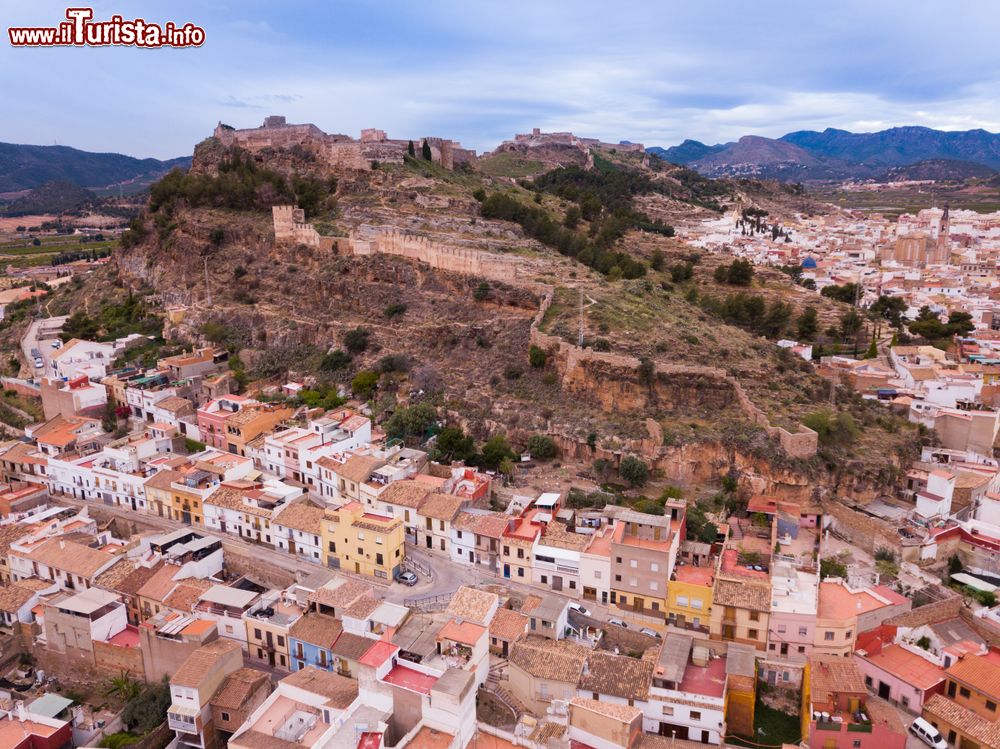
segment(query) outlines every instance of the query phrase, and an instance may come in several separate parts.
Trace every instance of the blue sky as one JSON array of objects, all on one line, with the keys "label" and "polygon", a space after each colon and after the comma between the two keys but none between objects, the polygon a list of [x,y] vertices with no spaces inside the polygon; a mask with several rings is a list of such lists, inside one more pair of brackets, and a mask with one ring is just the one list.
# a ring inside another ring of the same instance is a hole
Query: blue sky
[{"label": "blue sky", "polygon": [[393,137],[444,136],[483,151],[530,127],[666,146],[691,138],[715,144],[750,133],[774,137],[793,130],[836,127],[865,132],[898,125],[1000,131],[1000,57],[995,29],[1000,28],[1000,4],[992,0],[939,2],[879,0],[829,2],[716,0],[641,2],[424,0],[420,2],[203,0],[199,2],[100,2],[94,6],[98,20],[116,14],[156,21],[193,22],[206,28],[206,44],[199,49],[151,50],[124,48],[12,49],[6,39],[6,26],[53,25],[64,18],[65,5],[41,0],[0,0],[4,37],[0,45],[0,141],[64,145],[156,157],[184,155],[221,120],[238,127],[257,126],[266,114],[285,114],[291,122],[313,122],[326,131],[357,135],[362,127],[382,127]]}]

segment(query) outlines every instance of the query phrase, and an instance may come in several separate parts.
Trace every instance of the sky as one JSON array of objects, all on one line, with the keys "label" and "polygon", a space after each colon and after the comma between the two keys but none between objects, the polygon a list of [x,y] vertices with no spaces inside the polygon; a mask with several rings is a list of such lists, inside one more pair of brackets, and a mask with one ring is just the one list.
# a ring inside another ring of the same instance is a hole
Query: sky
[{"label": "sky", "polygon": [[363,127],[378,127],[394,138],[448,137],[481,151],[530,128],[669,147],[689,138],[709,143],[728,142],[750,133],[774,138],[794,130],[833,127],[865,132],[903,125],[1000,131],[1000,60],[996,31],[1000,26],[1000,3],[991,0],[909,1],[662,0],[656,1],[470,0],[343,0],[99,2],[93,6],[97,21],[116,14],[158,22],[194,23],[206,29],[204,45],[186,49],[88,48],[12,48],[5,33],[8,26],[51,26],[65,19],[65,5],[42,0],[0,0],[4,34],[0,44],[0,141],[73,147],[164,158],[186,155],[221,121],[236,127],[257,127],[267,114],[284,114],[290,122],[312,122],[326,131],[357,136]]}]

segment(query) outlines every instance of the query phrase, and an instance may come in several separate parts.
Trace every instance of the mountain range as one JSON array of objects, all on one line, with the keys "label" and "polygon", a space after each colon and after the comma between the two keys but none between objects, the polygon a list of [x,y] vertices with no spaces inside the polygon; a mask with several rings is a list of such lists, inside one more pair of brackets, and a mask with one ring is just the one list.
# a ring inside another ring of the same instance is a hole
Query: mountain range
[{"label": "mountain range", "polygon": [[137,183],[147,183],[155,180],[176,166],[187,167],[191,161],[190,157],[161,160],[151,158],[141,159],[115,153],[92,153],[65,146],[43,146],[0,143],[0,194],[33,189],[49,182],[68,182],[84,188],[97,189]]},{"label": "mountain range", "polygon": [[756,177],[795,181],[883,178],[901,167],[924,166],[916,171],[927,179],[963,179],[969,176],[989,176],[1000,168],[1000,135],[980,129],[965,131],[942,131],[924,127],[910,126],[893,128],[873,133],[857,133],[831,128],[821,131],[795,131],[776,139],[752,135],[743,136],[736,142],[712,145],[689,139],[669,148],[651,147],[647,151],[671,162],[688,166],[707,176],[718,177]]}]

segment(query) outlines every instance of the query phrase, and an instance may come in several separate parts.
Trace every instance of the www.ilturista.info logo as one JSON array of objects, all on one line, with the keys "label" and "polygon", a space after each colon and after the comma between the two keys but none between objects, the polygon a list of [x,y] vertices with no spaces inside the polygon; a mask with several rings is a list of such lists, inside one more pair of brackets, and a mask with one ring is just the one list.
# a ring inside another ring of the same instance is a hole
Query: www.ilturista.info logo
[{"label": "www.ilturista.info logo", "polygon": [[54,27],[9,27],[8,32],[11,45],[17,47],[92,46],[130,46],[148,48],[171,47],[200,47],[205,41],[205,29],[190,23],[180,25],[170,22],[160,24],[148,22],[140,18],[125,20],[121,15],[113,15],[109,21],[94,22],[92,8],[68,8],[65,13],[67,20]]}]

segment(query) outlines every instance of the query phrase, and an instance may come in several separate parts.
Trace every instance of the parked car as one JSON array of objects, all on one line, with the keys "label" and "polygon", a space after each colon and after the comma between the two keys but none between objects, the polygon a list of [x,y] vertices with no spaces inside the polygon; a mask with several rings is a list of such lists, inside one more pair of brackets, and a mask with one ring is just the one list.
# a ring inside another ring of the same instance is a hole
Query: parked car
[{"label": "parked car", "polygon": [[658,639],[661,639],[661,634],[655,630],[647,627],[643,627],[639,629],[640,633],[644,635]]},{"label": "parked car", "polygon": [[40,369],[44,367],[44,363],[41,357],[35,357],[34,360],[34,365],[36,369]]},{"label": "parked car", "polygon": [[51,348],[55,349],[59,349],[62,345],[61,341],[57,340],[54,340],[51,344]]},{"label": "parked car", "polygon": [[933,749],[947,749],[948,743],[936,728],[923,718],[919,717],[913,721],[908,730],[919,739]]},{"label": "parked car", "polygon": [[587,608],[582,605],[578,603],[570,603],[568,608],[572,611],[584,616],[588,617],[592,617],[591,612]]},{"label": "parked car", "polygon": [[622,629],[628,629],[627,623],[620,619],[616,618],[609,618],[606,625],[618,627]]},{"label": "parked car", "polygon": [[400,570],[394,576],[396,581],[407,586],[413,586],[417,584],[418,580],[417,576],[413,572],[406,570]]}]

